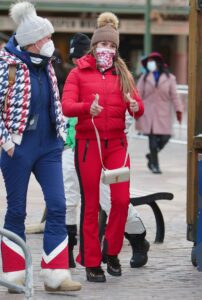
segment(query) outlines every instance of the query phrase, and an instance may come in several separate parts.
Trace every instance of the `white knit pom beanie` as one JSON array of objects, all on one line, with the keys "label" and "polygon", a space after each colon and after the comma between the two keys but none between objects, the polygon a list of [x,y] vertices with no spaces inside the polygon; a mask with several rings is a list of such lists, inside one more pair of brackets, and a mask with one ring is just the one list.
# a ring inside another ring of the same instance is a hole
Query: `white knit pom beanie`
[{"label": "white knit pom beanie", "polygon": [[37,16],[35,8],[30,2],[26,1],[19,1],[16,3],[11,5],[10,10],[10,15],[13,20],[17,26],[15,38],[20,46],[24,46],[32,44],[41,39],[53,33],[54,29],[51,23],[48,19]]}]

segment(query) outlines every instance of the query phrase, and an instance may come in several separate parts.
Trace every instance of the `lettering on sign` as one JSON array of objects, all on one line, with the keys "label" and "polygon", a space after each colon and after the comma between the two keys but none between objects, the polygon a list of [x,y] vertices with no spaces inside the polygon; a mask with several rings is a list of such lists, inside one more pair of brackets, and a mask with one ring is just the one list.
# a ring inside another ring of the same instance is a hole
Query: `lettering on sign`
[{"label": "lettering on sign", "polygon": [[[93,33],[96,27],[96,19],[92,18],[86,19],[62,17],[47,17],[52,23],[55,29],[56,34],[58,32],[73,33],[78,32]],[[156,22],[151,22],[151,33],[154,34],[177,35],[188,35],[188,31],[189,27],[188,21],[180,21],[162,20],[161,26]],[[121,34],[145,34],[145,25],[144,20],[128,19],[120,19],[120,26],[119,30]],[[1,31],[11,31],[15,30],[15,26],[8,16],[0,16],[0,25]]]}]

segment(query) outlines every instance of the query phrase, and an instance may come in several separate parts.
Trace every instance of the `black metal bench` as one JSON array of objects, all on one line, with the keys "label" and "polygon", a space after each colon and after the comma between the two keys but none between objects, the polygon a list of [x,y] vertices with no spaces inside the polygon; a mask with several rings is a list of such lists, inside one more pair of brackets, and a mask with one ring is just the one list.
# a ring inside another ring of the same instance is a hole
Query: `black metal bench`
[{"label": "black metal bench", "polygon": [[[172,200],[174,196],[172,193],[164,192],[157,192],[159,193],[154,193],[143,196],[132,197],[130,198],[130,202],[133,206],[144,205],[146,204],[150,206],[153,211],[155,219],[156,225],[156,230],[155,243],[163,243],[165,235],[165,225],[163,215],[156,201],[161,200]],[[99,238],[101,242],[104,234],[107,220],[107,214],[100,207],[99,220]]]},{"label": "black metal bench", "polygon": [[[130,203],[134,206],[145,205],[145,204],[150,206],[154,214],[156,225],[156,233],[154,242],[157,243],[163,243],[165,235],[165,225],[163,215],[156,201],[161,200],[171,200],[175,197],[172,193],[164,192],[159,192],[157,193],[153,193],[142,196],[131,196],[130,201]],[[46,210],[44,210],[43,216],[40,223],[34,224],[32,224],[26,227],[27,234],[28,233],[39,233],[43,232],[44,228],[44,223],[46,216]],[[99,218],[99,238],[102,242],[102,238],[105,232],[105,230],[107,219],[107,215],[104,210],[100,207]]]}]

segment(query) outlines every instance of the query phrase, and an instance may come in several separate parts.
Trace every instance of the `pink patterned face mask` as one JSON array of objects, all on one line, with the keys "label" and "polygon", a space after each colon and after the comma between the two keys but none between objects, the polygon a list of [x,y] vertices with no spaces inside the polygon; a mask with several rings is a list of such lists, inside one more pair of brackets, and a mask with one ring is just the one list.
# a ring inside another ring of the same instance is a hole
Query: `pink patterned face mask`
[{"label": "pink patterned face mask", "polygon": [[115,49],[110,49],[102,47],[98,48],[96,48],[96,59],[97,65],[100,70],[101,68],[103,72],[111,67],[112,67],[113,63],[113,59],[116,53]]}]

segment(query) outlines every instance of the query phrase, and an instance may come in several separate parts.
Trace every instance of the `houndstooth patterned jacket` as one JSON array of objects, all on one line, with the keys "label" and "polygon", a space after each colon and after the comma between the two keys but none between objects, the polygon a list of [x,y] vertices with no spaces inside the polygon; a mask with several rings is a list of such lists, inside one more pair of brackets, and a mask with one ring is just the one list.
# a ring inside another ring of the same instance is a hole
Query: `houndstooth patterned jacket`
[{"label": "houndstooth patterned jacket", "polygon": [[[26,127],[28,120],[31,96],[31,85],[29,73],[29,69],[24,62],[4,49],[0,51],[0,144],[6,151],[11,148],[13,143],[20,144],[22,139],[23,133]],[[53,67],[50,61],[48,65],[48,73],[50,78],[51,86],[54,98],[54,104],[56,120],[56,127],[57,135],[61,137],[65,140],[66,136],[65,131],[66,127],[61,105],[57,83],[57,81]],[[10,89],[9,87],[8,77],[9,73],[9,64],[16,65],[16,78],[14,83]]]}]

